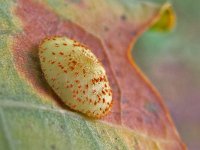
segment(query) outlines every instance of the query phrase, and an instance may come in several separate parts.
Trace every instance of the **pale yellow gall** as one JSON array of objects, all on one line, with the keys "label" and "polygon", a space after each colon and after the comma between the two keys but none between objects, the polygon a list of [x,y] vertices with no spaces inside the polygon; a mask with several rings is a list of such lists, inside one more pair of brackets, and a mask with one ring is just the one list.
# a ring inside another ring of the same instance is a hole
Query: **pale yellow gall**
[{"label": "pale yellow gall", "polygon": [[100,118],[106,115],[110,111],[112,104],[112,91],[108,81],[104,67],[102,65],[90,49],[88,49],[85,45],[73,40],[66,37],[49,37],[42,41],[39,47],[39,56],[42,70],[47,81],[52,88],[55,92],[61,99],[64,103],[72,109],[82,113],[90,117],[96,118]]}]

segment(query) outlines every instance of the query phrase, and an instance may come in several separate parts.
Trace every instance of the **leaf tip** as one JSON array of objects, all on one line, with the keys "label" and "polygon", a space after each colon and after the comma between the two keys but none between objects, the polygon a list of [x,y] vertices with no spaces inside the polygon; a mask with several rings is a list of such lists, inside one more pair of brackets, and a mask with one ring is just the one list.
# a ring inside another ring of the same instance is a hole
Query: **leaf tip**
[{"label": "leaf tip", "polygon": [[155,31],[163,32],[167,32],[171,31],[175,28],[176,24],[176,14],[171,3],[167,2],[160,8],[160,9],[158,18],[156,19],[154,23],[151,27],[150,30]]}]

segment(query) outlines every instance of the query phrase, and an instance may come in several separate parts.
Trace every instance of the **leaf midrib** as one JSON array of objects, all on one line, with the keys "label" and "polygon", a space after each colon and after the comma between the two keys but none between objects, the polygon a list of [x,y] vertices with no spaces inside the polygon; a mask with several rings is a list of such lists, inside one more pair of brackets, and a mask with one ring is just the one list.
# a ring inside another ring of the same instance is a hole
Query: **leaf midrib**
[{"label": "leaf midrib", "polygon": [[[5,123],[6,121],[5,117],[4,117],[2,108],[25,108],[29,110],[31,109],[34,110],[40,110],[52,112],[56,112],[62,115],[67,115],[81,119],[83,119],[87,122],[87,121],[85,117],[79,115],[78,113],[74,112],[67,111],[63,109],[59,109],[58,107],[48,107],[44,105],[39,105],[31,104],[23,102],[23,103],[21,102],[10,100],[5,101],[5,100],[0,103],[0,118],[2,121],[5,129],[5,127],[7,128]],[[134,130],[133,132],[133,130],[126,127],[121,127],[118,125],[114,125],[108,122],[100,120],[97,121],[100,123],[105,124],[109,126],[111,126],[120,130],[125,130],[134,134],[134,135],[142,137],[142,138],[150,140],[156,143],[178,143],[174,140],[165,139],[153,137],[142,133],[140,133]],[[6,131],[4,131],[9,141],[7,142],[11,143],[10,142],[12,143],[9,133],[4,129]],[[86,126],[89,128],[87,123],[86,124]]]}]

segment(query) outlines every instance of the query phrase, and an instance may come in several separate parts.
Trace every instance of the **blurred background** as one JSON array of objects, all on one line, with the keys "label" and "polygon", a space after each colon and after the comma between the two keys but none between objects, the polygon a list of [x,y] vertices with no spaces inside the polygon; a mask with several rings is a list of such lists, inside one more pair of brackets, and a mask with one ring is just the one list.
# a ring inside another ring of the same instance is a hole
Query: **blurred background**
[{"label": "blurred background", "polygon": [[[146,75],[153,83],[161,94],[165,101],[171,113],[172,117],[181,136],[184,141],[187,145],[189,150],[200,150],[200,0],[171,0],[170,2],[174,7],[175,11],[177,15],[177,23],[176,27],[173,32],[167,33],[157,33],[149,31],[144,34],[138,41],[135,46],[133,50],[133,54],[137,64]],[[165,0],[150,0],[148,1],[158,2],[162,3]]]}]

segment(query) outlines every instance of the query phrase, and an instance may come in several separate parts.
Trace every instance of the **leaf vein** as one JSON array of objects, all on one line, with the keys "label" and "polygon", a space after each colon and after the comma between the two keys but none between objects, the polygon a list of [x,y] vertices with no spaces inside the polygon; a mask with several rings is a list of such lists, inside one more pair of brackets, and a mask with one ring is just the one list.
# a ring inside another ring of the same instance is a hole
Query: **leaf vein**
[{"label": "leaf vein", "polygon": [[11,135],[9,131],[8,126],[6,120],[4,116],[3,110],[0,108],[0,118],[2,122],[3,129],[5,137],[8,143],[9,149],[11,150],[15,150],[15,148],[13,144],[13,139],[12,141]]}]

